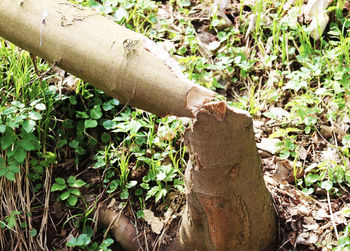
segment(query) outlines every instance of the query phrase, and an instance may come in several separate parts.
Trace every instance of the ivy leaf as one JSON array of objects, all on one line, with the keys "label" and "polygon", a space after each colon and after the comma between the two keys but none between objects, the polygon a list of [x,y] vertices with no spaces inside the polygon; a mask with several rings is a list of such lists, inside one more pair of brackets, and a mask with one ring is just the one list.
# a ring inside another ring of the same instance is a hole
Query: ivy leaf
[{"label": "ivy leaf", "polygon": [[66,244],[67,247],[73,247],[77,246],[77,239],[75,238],[71,238]]},{"label": "ivy leaf", "polygon": [[91,240],[91,238],[86,234],[80,234],[78,238],[77,237],[77,242],[79,245],[80,246],[86,246],[90,244]]},{"label": "ivy leaf", "polygon": [[92,109],[91,111],[90,109],[90,118],[95,119],[100,119],[102,117],[102,113],[100,105],[95,105]]},{"label": "ivy leaf", "polygon": [[102,125],[103,125],[106,130],[114,129],[117,125],[116,121],[111,120],[107,120],[105,121],[104,121]]},{"label": "ivy leaf", "polygon": [[316,174],[308,174],[305,178],[305,182],[307,186],[308,186],[314,183],[319,180],[320,176]]},{"label": "ivy leaf", "polygon": [[321,188],[326,190],[329,191],[331,190],[333,186],[333,182],[328,180],[324,181],[321,183]]},{"label": "ivy leaf", "polygon": [[129,195],[129,193],[127,189],[124,189],[120,195],[120,198],[123,199],[128,199]]},{"label": "ivy leaf", "polygon": [[102,107],[104,111],[108,111],[113,109],[114,107],[114,105],[110,102],[109,101],[104,103],[103,103]]},{"label": "ivy leaf", "polygon": [[109,133],[105,132],[101,135],[101,139],[102,143],[108,143],[111,139],[111,137]]},{"label": "ivy leaf", "polygon": [[99,123],[95,120],[87,119],[89,120],[85,120],[84,123],[84,127],[87,128],[95,128],[98,124]]}]

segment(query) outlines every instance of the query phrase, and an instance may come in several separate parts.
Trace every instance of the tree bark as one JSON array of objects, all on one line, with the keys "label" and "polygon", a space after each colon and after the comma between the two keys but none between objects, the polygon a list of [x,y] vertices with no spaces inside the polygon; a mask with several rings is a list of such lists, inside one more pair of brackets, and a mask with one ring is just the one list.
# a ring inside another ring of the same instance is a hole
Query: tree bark
[{"label": "tree bark", "polygon": [[[58,66],[93,84],[109,95],[115,97],[121,101],[161,116],[170,115],[193,117],[193,126],[186,131],[186,137],[190,152],[189,166],[185,172],[186,194],[186,207],[178,237],[170,246],[163,248],[170,250],[263,250],[273,243],[276,228],[274,211],[271,200],[263,180],[260,161],[255,144],[251,117],[245,112],[228,108],[225,102],[216,101],[214,93],[186,79],[170,56],[151,41],[143,36],[118,25],[111,19],[99,15],[93,11],[72,4],[63,0],[1,0],[0,5],[0,35],[23,48],[51,62],[56,62]],[[108,210],[100,210],[100,216],[105,224],[112,219]],[[136,232],[130,231],[128,235],[118,240],[134,239]],[[117,236],[126,232],[117,230]],[[134,250],[134,244],[127,249]]]},{"label": "tree bark", "polygon": [[270,247],[273,241],[276,228],[274,210],[262,176],[260,158],[257,151],[253,129],[252,118],[245,112],[227,107],[225,102],[210,102],[202,106],[199,110],[192,128],[187,129],[185,136],[191,155],[191,164],[187,167],[185,175],[186,187],[186,208],[182,220],[179,237],[176,250],[264,250]]}]

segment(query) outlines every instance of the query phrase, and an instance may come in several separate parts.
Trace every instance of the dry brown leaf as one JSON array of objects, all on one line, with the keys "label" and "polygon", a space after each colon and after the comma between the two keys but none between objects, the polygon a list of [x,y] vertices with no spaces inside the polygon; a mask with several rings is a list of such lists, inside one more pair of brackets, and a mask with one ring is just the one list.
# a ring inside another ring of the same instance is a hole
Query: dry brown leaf
[{"label": "dry brown leaf", "polygon": [[327,213],[325,209],[321,208],[318,210],[314,210],[312,213],[313,216],[315,220],[324,220],[329,218],[329,214]]},{"label": "dry brown leaf", "polygon": [[291,171],[291,170],[285,167],[281,162],[277,162],[276,164],[276,168],[274,173],[272,177],[273,178],[277,181],[281,183],[286,182],[287,182],[288,177]]},{"label": "dry brown leaf", "polygon": [[268,152],[272,154],[274,154],[278,152],[279,151],[279,147],[277,145],[280,141],[279,139],[269,138],[262,138],[260,143],[257,143],[257,148]]},{"label": "dry brown leaf", "polygon": [[160,234],[162,229],[163,229],[164,224],[162,220],[159,218],[154,216],[154,214],[151,210],[145,209],[144,211],[143,209],[144,215],[144,220],[150,225],[153,232],[157,234]]}]

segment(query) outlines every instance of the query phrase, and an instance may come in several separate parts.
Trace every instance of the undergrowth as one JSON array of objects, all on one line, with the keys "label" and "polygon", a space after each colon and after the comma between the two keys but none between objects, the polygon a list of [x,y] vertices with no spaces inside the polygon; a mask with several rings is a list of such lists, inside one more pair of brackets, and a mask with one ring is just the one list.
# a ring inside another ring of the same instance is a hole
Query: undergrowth
[{"label": "undergrowth", "polygon": [[[160,118],[147,112],[120,104],[118,100],[108,97],[101,91],[67,73],[55,68],[39,80],[33,65],[42,73],[50,67],[42,60],[37,58],[33,64],[30,54],[1,39],[0,44],[0,217],[0,245],[2,250],[16,247],[22,250],[44,248],[78,247],[85,250],[110,250],[113,240],[95,232],[93,212],[99,202],[106,200],[118,201],[121,207],[130,207],[136,218],[142,219],[144,209],[151,209],[161,215],[184,192],[183,174],[188,157],[182,139],[186,122],[173,117]],[[95,9],[104,15],[111,15],[116,22],[149,37],[165,48],[177,59],[188,78],[221,94],[234,107],[246,110],[257,120],[266,123],[261,137],[276,139],[274,157],[293,162],[294,174],[293,184],[306,195],[321,200],[327,195],[334,199],[349,194],[350,178],[349,162],[350,134],[350,74],[350,27],[349,6],[346,1],[333,1],[326,11],[330,19],[320,40],[313,39],[301,12],[303,1],[298,1],[292,6],[286,7],[287,1],[255,1],[255,5],[231,3],[224,7],[210,1],[192,1],[182,0],[163,2],[146,0],[112,1],[77,0],[71,2]],[[349,228],[345,227],[334,250],[345,250],[350,247]]]}]

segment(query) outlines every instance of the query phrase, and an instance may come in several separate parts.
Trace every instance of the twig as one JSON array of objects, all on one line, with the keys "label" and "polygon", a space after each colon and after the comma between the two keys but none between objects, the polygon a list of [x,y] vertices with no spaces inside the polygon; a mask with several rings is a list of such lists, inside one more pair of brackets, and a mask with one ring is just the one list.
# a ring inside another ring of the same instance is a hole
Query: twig
[{"label": "twig", "polygon": [[337,240],[339,240],[339,236],[336,226],[333,213],[332,210],[331,204],[330,200],[329,191],[327,191],[327,197],[328,205],[330,213],[330,218],[331,216],[332,223],[335,233]]},{"label": "twig", "polygon": [[36,79],[32,80],[25,85],[23,86],[25,87],[35,82],[36,81],[40,80],[46,76],[52,69],[52,68],[56,66],[57,62],[54,62],[50,67],[49,69],[48,69],[42,74],[38,77]]}]

